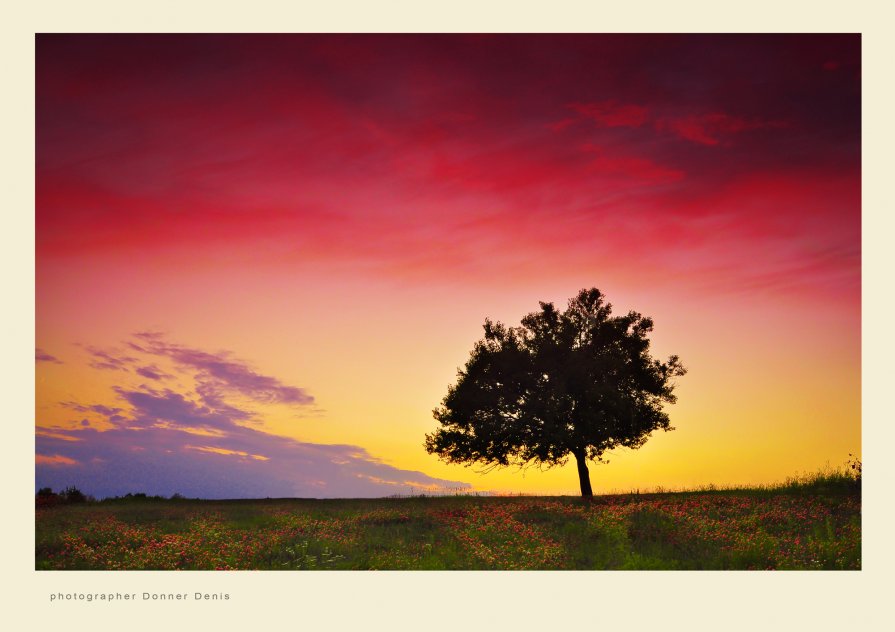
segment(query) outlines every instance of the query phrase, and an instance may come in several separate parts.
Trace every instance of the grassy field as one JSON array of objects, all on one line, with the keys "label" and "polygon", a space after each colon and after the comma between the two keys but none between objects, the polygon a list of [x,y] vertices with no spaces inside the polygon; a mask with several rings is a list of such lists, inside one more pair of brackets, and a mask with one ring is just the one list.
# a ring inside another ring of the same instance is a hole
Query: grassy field
[{"label": "grassy field", "polygon": [[194,500],[118,500],[66,505],[36,510],[36,569],[249,569],[272,570],[321,569],[543,569],[861,569],[860,489],[847,481],[826,485],[816,481],[762,489],[599,496],[589,503],[574,497],[431,497],[366,500],[295,500],[208,501]]}]

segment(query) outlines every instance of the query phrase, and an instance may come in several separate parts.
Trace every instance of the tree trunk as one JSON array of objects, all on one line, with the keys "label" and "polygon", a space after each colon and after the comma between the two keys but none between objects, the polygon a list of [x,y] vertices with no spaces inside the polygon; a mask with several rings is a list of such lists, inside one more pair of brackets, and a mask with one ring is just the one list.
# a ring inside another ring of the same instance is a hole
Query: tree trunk
[{"label": "tree trunk", "polygon": [[589,477],[589,473],[586,461],[586,452],[583,450],[575,450],[573,453],[576,459],[582,498],[593,498],[593,493]]}]

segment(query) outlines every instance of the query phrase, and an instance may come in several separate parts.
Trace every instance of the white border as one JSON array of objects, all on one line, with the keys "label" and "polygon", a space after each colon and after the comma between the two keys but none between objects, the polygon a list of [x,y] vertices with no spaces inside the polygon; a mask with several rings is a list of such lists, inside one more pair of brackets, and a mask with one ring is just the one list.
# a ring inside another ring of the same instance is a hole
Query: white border
[{"label": "white border", "polygon": [[[328,2],[234,2],[158,0],[147,2],[45,0],[4,6],[2,33],[2,163],[5,189],[0,248],[3,254],[4,336],[3,392],[12,404],[4,407],[6,445],[2,562],[3,620],[26,629],[154,630],[162,625],[175,629],[244,629],[259,625],[305,629],[543,629],[576,625],[597,629],[661,628],[748,630],[876,630],[892,619],[882,592],[891,567],[891,417],[886,396],[893,382],[891,271],[890,239],[893,232],[888,154],[892,144],[891,33],[892,15],[879,4],[756,0],[741,4],[700,1],[612,3],[457,0],[450,2],[341,0]],[[864,209],[863,345],[864,571],[839,573],[583,572],[529,573],[297,573],[33,572],[34,239],[33,222],[34,128],[34,32],[156,32],[861,32],[863,41]],[[164,591],[229,592],[228,602],[49,603],[49,592]]]}]

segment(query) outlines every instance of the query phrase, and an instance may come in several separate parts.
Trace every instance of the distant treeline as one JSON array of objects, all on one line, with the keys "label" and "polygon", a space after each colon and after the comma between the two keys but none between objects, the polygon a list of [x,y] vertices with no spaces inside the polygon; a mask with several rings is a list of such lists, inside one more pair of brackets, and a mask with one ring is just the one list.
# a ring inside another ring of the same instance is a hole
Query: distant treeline
[{"label": "distant treeline", "polygon": [[[36,495],[36,507],[49,507],[66,504],[90,503],[97,502],[97,499],[90,495],[84,493],[75,486],[69,486],[57,493],[49,487],[40,488]],[[105,497],[101,502],[144,501],[183,500],[189,500],[180,494],[175,493],[169,497],[158,495],[149,495],[139,492],[119,496]]]}]

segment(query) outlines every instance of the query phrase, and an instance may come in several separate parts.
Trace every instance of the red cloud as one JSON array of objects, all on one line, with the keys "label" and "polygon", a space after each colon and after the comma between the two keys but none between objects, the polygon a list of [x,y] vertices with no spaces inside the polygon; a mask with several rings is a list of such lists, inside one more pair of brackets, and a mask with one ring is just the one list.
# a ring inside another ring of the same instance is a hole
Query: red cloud
[{"label": "red cloud", "polygon": [[592,170],[598,173],[607,174],[630,181],[635,181],[640,184],[659,185],[678,181],[683,179],[685,175],[683,171],[667,167],[646,158],[616,154],[609,154],[600,148],[588,143],[581,148],[584,152],[596,154],[595,158],[589,163]]},{"label": "red cloud", "polygon": [[639,127],[646,123],[649,117],[649,111],[646,107],[630,104],[620,104],[614,100],[590,103],[570,103],[569,108],[605,127]]},{"label": "red cloud", "polygon": [[670,132],[679,138],[700,144],[713,146],[722,142],[726,137],[746,131],[765,128],[779,128],[788,126],[784,121],[765,121],[754,119],[750,120],[718,112],[674,118],[662,118],[655,121],[654,125],[657,130]]},{"label": "red cloud", "polygon": [[[186,38],[122,40],[110,36],[43,39],[39,48],[36,241],[39,288],[48,297],[72,285],[72,263],[103,258],[113,266],[219,267],[222,277],[246,262],[315,270],[321,264],[368,274],[432,279],[511,278],[526,284],[539,275],[565,276],[570,268],[640,270],[651,252],[690,260],[693,240],[705,239],[701,226],[667,224],[698,202],[723,194],[735,181],[768,171],[815,189],[815,182],[859,165],[859,97],[805,72],[833,58],[851,66],[859,61],[859,44],[825,43],[806,65],[780,65],[773,54],[776,38],[750,43],[732,37],[735,63],[721,70],[682,63],[718,47],[701,39],[630,39],[633,55],[607,65],[606,47],[620,44],[600,37],[435,39],[393,37],[212,37],[198,49]],[[228,365],[226,358],[191,357],[182,349],[177,355],[220,385],[296,398]],[[721,146],[751,130],[783,126],[789,120],[800,134],[758,134],[752,143],[720,161],[703,147]],[[698,216],[742,214],[748,224],[755,214],[712,203]],[[775,205],[779,216],[801,222],[803,207]],[[197,64],[158,65],[159,54],[174,61],[195,54]],[[761,251],[765,244],[746,232],[743,247]],[[777,192],[746,199],[769,205]],[[68,92],[73,76],[90,90]],[[600,144],[600,152],[580,149],[587,140]],[[849,197],[844,217],[859,213]],[[149,380],[157,373],[128,365]],[[552,50],[557,56],[518,54]],[[710,90],[711,103],[695,101]]]},{"label": "red cloud", "polygon": [[[588,103],[574,103],[567,106],[581,116],[596,122],[599,126],[613,128],[620,127],[639,128],[650,122],[655,130],[661,132],[669,132],[678,137],[699,144],[712,146],[720,144],[725,138],[745,131],[766,128],[778,128],[788,126],[783,121],[742,118],[721,112],[700,113],[683,116],[659,116],[651,114],[650,109],[644,106],[632,104],[621,104],[613,100]],[[571,124],[572,120],[566,119],[547,126],[555,132],[561,131]]]}]

